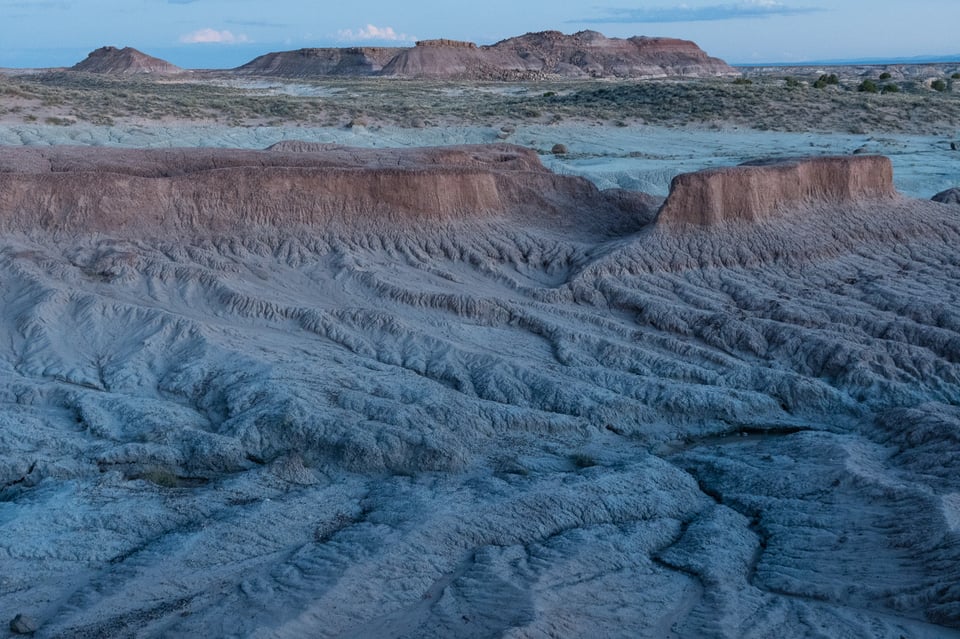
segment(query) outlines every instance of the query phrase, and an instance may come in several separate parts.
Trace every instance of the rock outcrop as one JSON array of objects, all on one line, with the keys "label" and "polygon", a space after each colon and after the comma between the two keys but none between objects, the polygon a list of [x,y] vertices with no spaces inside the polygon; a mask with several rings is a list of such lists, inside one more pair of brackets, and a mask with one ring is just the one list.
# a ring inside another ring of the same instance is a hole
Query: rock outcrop
[{"label": "rock outcrop", "polygon": [[954,187],[938,193],[931,198],[933,201],[948,204],[960,205],[960,187]]},{"label": "rock outcrop", "polygon": [[92,51],[84,60],[73,66],[70,70],[94,73],[130,75],[135,74],[174,74],[184,72],[181,68],[161,59],[147,55],[131,47],[126,47],[121,49],[111,46],[107,46]]},{"label": "rock outcrop", "polygon": [[658,225],[690,224],[708,226],[730,221],[756,221],[769,218],[780,212],[799,209],[819,203],[843,204],[872,199],[887,199],[895,197],[891,162],[887,157],[859,155],[806,158],[790,160],[768,160],[678,175],[672,180],[670,192],[658,215]]},{"label": "rock outcrop", "polygon": [[616,193],[604,194],[584,178],[556,175],[544,168],[533,150],[507,145],[404,149],[360,149],[333,146],[284,143],[266,151],[227,149],[136,149],[61,147],[7,147],[0,150],[0,229],[20,231],[115,232],[158,234],[239,232],[259,227],[370,230],[414,223],[432,225],[522,216],[539,223],[561,228],[578,225],[639,226],[651,217],[642,202]]},{"label": "rock outcrop", "polygon": [[296,51],[269,53],[233,70],[245,74],[293,76],[364,76],[377,75],[402,78],[492,80],[598,77],[640,78],[645,77],[739,75],[737,71],[721,60],[710,57],[693,42],[668,38],[633,37],[628,39],[609,38],[595,31],[584,31],[569,35],[556,31],[544,31],[507,39],[488,46],[445,39],[418,41],[414,47],[394,48],[303,49]]}]

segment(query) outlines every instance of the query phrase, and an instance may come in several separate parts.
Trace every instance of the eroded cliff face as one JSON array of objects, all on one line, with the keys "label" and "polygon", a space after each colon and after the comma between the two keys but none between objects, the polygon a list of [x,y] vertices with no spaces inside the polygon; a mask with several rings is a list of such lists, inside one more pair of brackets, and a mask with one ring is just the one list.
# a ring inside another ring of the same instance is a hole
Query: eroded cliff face
[{"label": "eroded cliff face", "polygon": [[336,75],[378,75],[403,78],[486,80],[533,79],[549,77],[643,77],[739,75],[737,71],[721,60],[710,57],[693,42],[667,38],[634,37],[629,39],[609,38],[595,31],[584,31],[569,35],[556,31],[543,31],[507,39],[488,46],[478,46],[474,43],[442,39],[418,41],[414,47],[397,48],[305,49],[264,55],[236,69],[238,73],[287,76]]},{"label": "eroded cliff face", "polygon": [[623,219],[638,226],[649,217],[649,208],[619,194],[604,195],[583,178],[556,175],[544,168],[533,151],[510,145],[416,149],[359,149],[288,142],[263,152],[228,149],[159,149],[155,150],[9,147],[0,151],[0,227],[9,230],[40,229],[73,232],[173,233],[220,233],[269,226],[279,228],[300,225],[321,229],[368,229],[414,222],[435,225],[458,221],[473,222],[502,217],[525,217],[560,226]]},{"label": "eroded cliff face", "polygon": [[892,166],[888,158],[881,156],[833,156],[788,160],[773,160],[678,175],[673,179],[669,195],[658,214],[658,222],[664,225],[678,225],[689,224],[709,226],[731,221],[754,221],[767,219],[781,212],[791,211],[798,213],[808,206],[822,204],[841,206],[867,200],[895,198]]}]

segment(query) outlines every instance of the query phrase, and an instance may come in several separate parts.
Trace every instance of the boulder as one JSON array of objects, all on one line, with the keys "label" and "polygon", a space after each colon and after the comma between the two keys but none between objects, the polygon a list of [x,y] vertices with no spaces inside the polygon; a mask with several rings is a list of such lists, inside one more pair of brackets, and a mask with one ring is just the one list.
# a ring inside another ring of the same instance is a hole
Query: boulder
[{"label": "boulder", "polygon": [[17,614],[10,622],[9,627],[11,632],[19,635],[32,634],[38,630],[39,626],[37,622],[33,618],[23,614]]},{"label": "boulder", "polygon": [[960,205],[960,187],[954,187],[938,193],[931,198],[933,201],[948,204]]},{"label": "boulder", "polygon": [[556,31],[543,31],[506,39],[491,45],[479,46],[474,43],[445,39],[421,40],[414,47],[386,48],[381,47],[315,48],[269,53],[235,69],[233,73],[300,77],[323,76],[385,76],[403,78],[481,80],[526,80],[550,77],[608,77],[631,78],[681,76],[738,76],[738,72],[723,61],[709,56],[691,41],[655,37],[609,38],[595,31],[583,31],[569,35]]}]

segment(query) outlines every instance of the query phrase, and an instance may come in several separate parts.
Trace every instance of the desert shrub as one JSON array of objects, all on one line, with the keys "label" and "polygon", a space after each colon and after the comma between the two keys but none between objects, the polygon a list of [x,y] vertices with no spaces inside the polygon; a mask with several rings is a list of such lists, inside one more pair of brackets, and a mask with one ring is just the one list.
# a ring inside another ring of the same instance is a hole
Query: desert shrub
[{"label": "desert shrub", "polygon": [[740,77],[742,78],[737,78],[733,80],[733,84],[738,85],[751,85],[754,83],[750,79]]},{"label": "desert shrub", "polygon": [[886,80],[891,79],[892,75],[888,72],[884,72],[880,74],[879,79],[882,80]]},{"label": "desert shrub", "polygon": [[547,91],[543,93],[543,97],[546,98],[556,97],[556,92],[552,91]]},{"label": "desert shrub", "polygon": [[958,80],[960,80],[960,72],[956,72],[958,73],[954,73],[951,75],[951,79]]},{"label": "desert shrub", "polygon": [[900,87],[895,84],[889,83],[882,87],[881,93],[885,94],[890,93],[900,93]]},{"label": "desert shrub", "polygon": [[872,93],[877,93],[878,89],[877,85],[873,80],[867,79],[860,83],[857,90],[861,92]]},{"label": "desert shrub", "polygon": [[947,90],[947,85],[945,81],[941,79],[936,79],[931,84],[931,88],[939,92],[943,92]]},{"label": "desert shrub", "polygon": [[819,77],[814,83],[814,87],[820,89],[824,88],[830,85],[838,86],[840,84],[838,76],[835,74],[824,74]]},{"label": "desert shrub", "polygon": [[792,88],[800,87],[802,83],[797,79],[790,76],[785,77],[785,86]]}]

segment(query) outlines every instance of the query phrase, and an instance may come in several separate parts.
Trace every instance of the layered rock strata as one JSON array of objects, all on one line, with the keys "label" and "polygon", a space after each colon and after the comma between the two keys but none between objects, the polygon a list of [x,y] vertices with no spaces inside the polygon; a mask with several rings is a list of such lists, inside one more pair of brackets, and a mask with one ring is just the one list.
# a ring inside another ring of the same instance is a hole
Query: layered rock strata
[{"label": "layered rock strata", "polygon": [[897,195],[893,185],[892,164],[888,158],[881,156],[833,156],[788,160],[767,160],[730,167],[710,169],[676,176],[671,183],[670,193],[658,214],[658,223],[667,225],[686,224],[709,226],[731,221],[755,221],[767,219],[785,210],[795,210],[818,204],[842,205],[864,200],[893,198]]},{"label": "layered rock strata", "polygon": [[227,149],[154,149],[6,147],[0,153],[0,229],[17,230],[168,232],[229,232],[265,226],[361,229],[414,222],[436,225],[456,221],[472,221],[516,215],[559,227],[591,220],[628,217],[646,221],[650,209],[641,205],[643,201],[616,191],[604,194],[584,178],[555,175],[542,166],[533,150],[507,145],[409,149],[365,149],[291,143],[263,151]]},{"label": "layered rock strata", "polygon": [[405,48],[375,47],[351,47],[349,48],[305,48],[293,51],[269,53],[258,57],[232,71],[239,74],[252,75],[303,76],[369,76],[378,73]]}]

